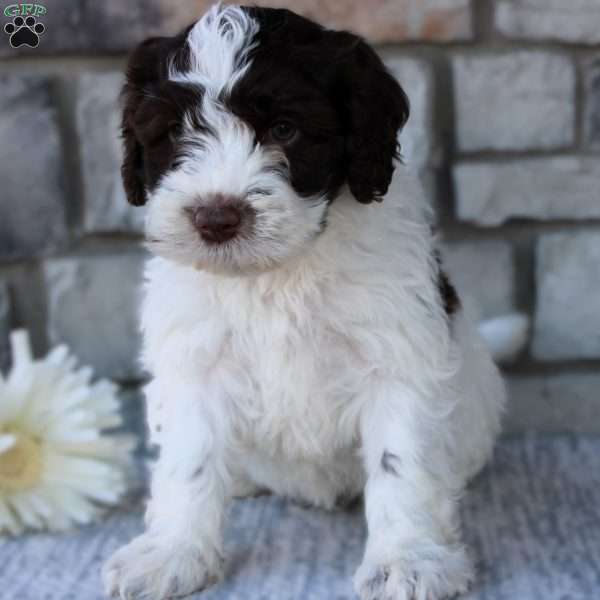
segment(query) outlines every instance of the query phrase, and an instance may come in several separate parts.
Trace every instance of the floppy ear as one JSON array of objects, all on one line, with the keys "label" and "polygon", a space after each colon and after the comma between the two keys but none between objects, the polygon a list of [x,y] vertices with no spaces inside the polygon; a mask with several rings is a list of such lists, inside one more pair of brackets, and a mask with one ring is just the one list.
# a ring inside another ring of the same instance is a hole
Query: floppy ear
[{"label": "floppy ear", "polygon": [[387,70],[374,50],[360,38],[344,31],[336,35],[338,48],[345,46],[340,57],[338,53],[337,68],[341,66],[343,95],[347,124],[347,182],[354,197],[361,203],[380,201],[387,191],[394,171],[394,161],[399,158],[398,134],[409,117],[409,101],[405,93],[394,77]]},{"label": "floppy ear", "polygon": [[136,120],[141,106],[158,86],[168,79],[168,68],[170,60],[179,65],[187,60],[186,49],[183,44],[189,28],[177,36],[151,38],[141,43],[131,54],[126,69],[126,81],[121,94],[123,108],[121,126],[124,153],[121,174],[127,198],[130,203],[137,206],[144,205],[147,199],[146,189],[147,185],[146,168],[143,146],[136,131]]},{"label": "floppy ear", "polygon": [[122,91],[122,102],[123,108],[121,126],[124,153],[121,169],[122,178],[127,199],[129,203],[138,206],[145,204],[146,200],[143,149],[141,144],[135,133],[135,116],[144,96],[144,89],[158,80],[159,74],[157,61],[159,56],[157,51],[161,44],[161,38],[152,38],[141,43],[132,53],[128,61],[126,72],[126,82]]}]

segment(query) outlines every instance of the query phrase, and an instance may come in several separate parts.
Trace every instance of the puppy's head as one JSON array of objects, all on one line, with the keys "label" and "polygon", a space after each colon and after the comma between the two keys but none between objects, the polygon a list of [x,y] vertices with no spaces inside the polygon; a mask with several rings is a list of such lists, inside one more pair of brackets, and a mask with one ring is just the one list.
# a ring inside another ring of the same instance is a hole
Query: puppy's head
[{"label": "puppy's head", "polygon": [[397,133],[408,117],[408,99],[372,49],[361,39],[349,33],[329,31],[286,10],[215,6],[199,21],[176,37],[150,39],[140,45],[130,57],[124,94],[123,131],[125,152],[122,174],[129,202],[139,206],[148,202],[146,233],[151,250],[178,262],[218,272],[236,273],[274,268],[300,252],[326,227],[328,207],[345,184],[358,202],[369,203],[386,195],[397,153]]}]

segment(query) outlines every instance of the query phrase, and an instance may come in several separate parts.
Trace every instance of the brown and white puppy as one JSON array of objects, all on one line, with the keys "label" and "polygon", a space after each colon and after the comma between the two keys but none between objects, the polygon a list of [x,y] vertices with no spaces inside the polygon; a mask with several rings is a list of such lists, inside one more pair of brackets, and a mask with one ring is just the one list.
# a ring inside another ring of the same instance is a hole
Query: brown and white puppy
[{"label": "brown and white puppy", "polygon": [[146,532],[116,553],[103,572],[108,592],[122,598],[161,599],[200,590],[220,578],[224,562],[221,534],[227,506],[233,497],[264,489],[330,509],[338,498],[364,494],[369,533],[363,561],[355,576],[355,588],[363,600],[438,600],[465,591],[474,573],[461,540],[457,502],[468,480],[486,462],[498,430],[505,393],[498,372],[467,318],[449,281],[441,273],[423,196],[413,177],[403,167],[394,175],[395,196],[384,201],[398,155],[397,136],[409,114],[407,97],[368,44],[352,34],[327,30],[286,10],[218,6],[177,37],[148,39],[131,55],[124,92],[125,188],[132,204],[147,204],[146,238],[154,257],[148,263],[143,307],[144,363],[153,379],[146,389],[151,433],[161,452],[153,473]]}]

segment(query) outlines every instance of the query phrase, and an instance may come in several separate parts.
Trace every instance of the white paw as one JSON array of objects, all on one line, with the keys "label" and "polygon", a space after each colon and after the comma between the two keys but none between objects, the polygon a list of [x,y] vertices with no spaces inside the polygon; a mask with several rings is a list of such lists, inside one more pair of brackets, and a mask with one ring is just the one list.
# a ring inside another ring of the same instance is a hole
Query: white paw
[{"label": "white paw", "polygon": [[446,600],[467,592],[474,578],[472,566],[465,552],[461,548],[452,554],[452,559],[446,562],[428,557],[417,558],[413,557],[409,560],[401,559],[384,564],[375,564],[365,561],[358,570],[354,578],[354,587],[362,600]]},{"label": "white paw", "polygon": [[167,543],[160,537],[147,533],[136,538],[131,542],[117,551],[105,564],[102,574],[106,593],[110,596],[124,600],[161,600],[187,595],[205,588],[214,583],[221,577],[219,572],[210,572],[199,548],[190,544],[179,542]]}]

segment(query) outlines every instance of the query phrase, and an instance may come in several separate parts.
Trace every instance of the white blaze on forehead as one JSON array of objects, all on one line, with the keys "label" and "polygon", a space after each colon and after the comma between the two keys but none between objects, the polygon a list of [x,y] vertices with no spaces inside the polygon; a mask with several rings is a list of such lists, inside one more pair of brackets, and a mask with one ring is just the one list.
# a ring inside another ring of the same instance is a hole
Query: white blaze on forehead
[{"label": "white blaze on forehead", "polygon": [[255,36],[259,29],[258,22],[242,9],[236,6],[223,7],[217,4],[210,9],[192,28],[187,37],[190,59],[189,72],[178,72],[171,63],[169,77],[172,81],[201,85],[211,97],[216,97],[223,91],[229,92],[235,84],[244,74],[249,67],[248,54],[255,45]]}]

